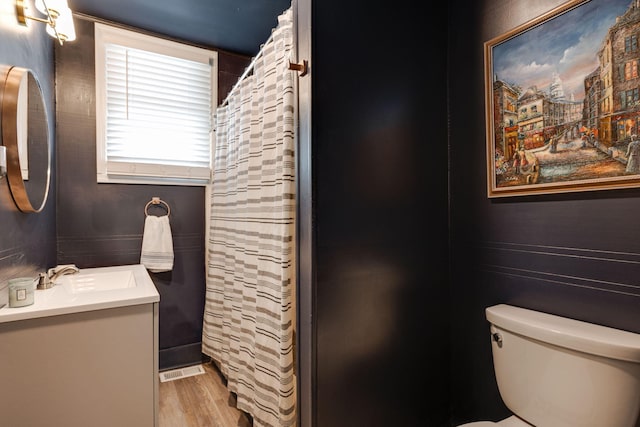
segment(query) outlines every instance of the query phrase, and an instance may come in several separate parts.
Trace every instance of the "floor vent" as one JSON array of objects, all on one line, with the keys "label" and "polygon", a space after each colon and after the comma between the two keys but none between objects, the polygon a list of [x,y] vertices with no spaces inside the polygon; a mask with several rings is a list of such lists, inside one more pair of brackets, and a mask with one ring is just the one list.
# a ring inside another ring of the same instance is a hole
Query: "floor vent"
[{"label": "floor vent", "polygon": [[177,369],[166,371],[160,373],[160,381],[165,382],[202,374],[206,373],[202,365],[196,365]]}]

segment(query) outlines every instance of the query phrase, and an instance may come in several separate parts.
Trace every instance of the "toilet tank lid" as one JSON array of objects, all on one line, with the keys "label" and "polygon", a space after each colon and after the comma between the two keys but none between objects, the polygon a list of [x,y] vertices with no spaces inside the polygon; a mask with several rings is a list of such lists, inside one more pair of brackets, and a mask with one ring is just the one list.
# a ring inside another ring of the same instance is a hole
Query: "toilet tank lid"
[{"label": "toilet tank lid", "polygon": [[504,304],[500,304],[486,308],[486,318],[492,324],[502,329],[543,342],[586,353],[616,359],[640,363],[640,335],[630,332],[531,310]]}]

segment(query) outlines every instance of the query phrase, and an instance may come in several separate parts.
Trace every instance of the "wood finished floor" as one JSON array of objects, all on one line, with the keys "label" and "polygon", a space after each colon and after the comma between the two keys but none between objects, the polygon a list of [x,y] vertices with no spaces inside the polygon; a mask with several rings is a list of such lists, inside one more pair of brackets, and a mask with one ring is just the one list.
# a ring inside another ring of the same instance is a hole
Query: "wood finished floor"
[{"label": "wood finished floor", "polygon": [[215,365],[211,363],[202,363],[206,373],[165,382],[159,382],[159,427],[251,427],[252,423],[249,416],[236,408],[236,400],[234,395],[227,390],[224,378]]}]

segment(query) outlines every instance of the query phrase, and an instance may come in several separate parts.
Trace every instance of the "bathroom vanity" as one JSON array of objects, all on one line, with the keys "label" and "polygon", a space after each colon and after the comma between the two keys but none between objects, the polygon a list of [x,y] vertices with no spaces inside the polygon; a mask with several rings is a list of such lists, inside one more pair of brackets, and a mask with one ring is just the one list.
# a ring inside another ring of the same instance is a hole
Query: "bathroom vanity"
[{"label": "bathroom vanity", "polygon": [[47,290],[35,290],[35,304],[25,307],[0,309],[0,425],[15,427],[49,426],[80,427],[152,427],[158,425],[158,313],[159,295],[146,269],[141,264],[103,268],[81,269],[79,273],[60,277],[56,285]]}]

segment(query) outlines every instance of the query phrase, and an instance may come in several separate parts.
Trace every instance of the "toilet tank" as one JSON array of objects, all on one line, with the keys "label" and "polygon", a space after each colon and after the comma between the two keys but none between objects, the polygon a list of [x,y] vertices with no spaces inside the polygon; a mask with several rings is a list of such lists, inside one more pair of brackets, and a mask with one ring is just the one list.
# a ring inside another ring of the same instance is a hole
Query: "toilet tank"
[{"label": "toilet tank", "polygon": [[507,407],[516,415],[534,426],[551,427],[634,427],[639,418],[640,406],[640,335],[629,332],[512,306],[503,304],[486,308],[486,316],[491,325],[492,349],[495,373],[500,394]]}]

